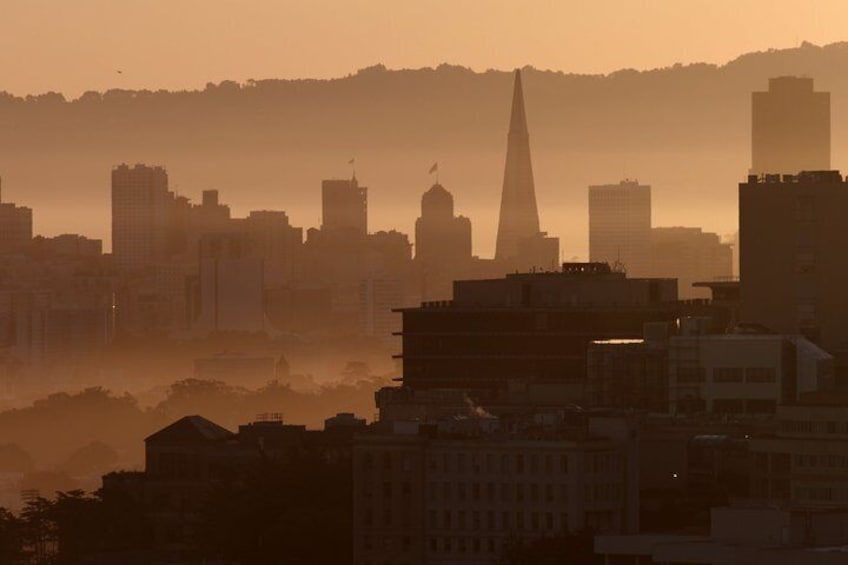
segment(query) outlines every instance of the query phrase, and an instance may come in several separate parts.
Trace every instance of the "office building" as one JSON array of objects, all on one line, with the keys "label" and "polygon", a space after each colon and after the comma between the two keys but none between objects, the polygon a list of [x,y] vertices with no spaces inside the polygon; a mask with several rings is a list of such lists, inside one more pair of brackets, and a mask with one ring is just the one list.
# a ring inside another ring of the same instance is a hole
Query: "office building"
[{"label": "office building", "polygon": [[752,158],[751,173],[756,175],[771,174],[793,174],[806,170],[829,170],[831,148],[830,93],[814,91],[813,78],[784,76],[769,79],[769,91],[752,93]]},{"label": "office building", "polygon": [[323,233],[339,232],[349,235],[360,235],[364,236],[367,232],[367,188],[359,186],[357,179],[354,175],[350,180],[322,180],[322,224],[321,229]]},{"label": "office building", "polygon": [[805,393],[832,386],[834,358],[801,336],[738,333],[711,335],[685,332],[669,338],[668,353],[669,412],[674,413],[703,412],[740,415],[745,414],[774,414],[780,405],[795,403]]},{"label": "office building", "polygon": [[123,164],[112,169],[112,253],[116,262],[121,268],[133,270],[156,264],[166,259],[169,255],[169,244],[173,241],[177,203],[173,193],[168,190],[168,175],[163,167],[151,167],[141,164],[131,167]]},{"label": "office building", "polygon": [[809,400],[805,399],[796,404],[779,407],[777,413],[778,429],[774,434],[755,437],[751,440],[752,461],[751,478],[752,496],[767,503],[799,508],[834,509],[848,507],[848,486],[844,479],[848,466],[848,410],[844,403],[844,395],[835,397],[829,393]]},{"label": "office building", "polygon": [[837,378],[844,381],[848,344],[848,302],[845,298],[848,285],[848,265],[840,251],[848,246],[848,232],[843,228],[848,212],[848,185],[837,170],[785,175],[749,176],[748,182],[739,184],[739,221],[741,297],[740,315],[742,319],[763,324],[773,331],[786,334],[801,333],[837,357]]},{"label": "office building", "polygon": [[642,277],[651,275],[651,187],[634,180],[623,180],[618,184],[589,186],[589,253],[591,262],[605,262],[611,265],[617,265],[632,277]]},{"label": "office building", "polygon": [[198,330],[204,332],[224,332],[228,331],[259,332],[265,329],[265,318],[263,284],[264,267],[262,258],[257,256],[248,235],[242,233],[208,234],[200,240],[200,318],[197,325]]},{"label": "office building", "polygon": [[578,398],[582,396],[586,367],[586,354],[589,343],[596,339],[641,338],[645,322],[673,320],[679,315],[675,280],[661,279],[629,279],[622,273],[612,272],[607,264],[566,263],[560,272],[511,274],[499,279],[459,281],[454,283],[453,301],[425,303],[420,307],[403,309],[403,383],[416,389],[439,388],[473,388],[496,389],[511,380],[523,380],[569,388]]}]

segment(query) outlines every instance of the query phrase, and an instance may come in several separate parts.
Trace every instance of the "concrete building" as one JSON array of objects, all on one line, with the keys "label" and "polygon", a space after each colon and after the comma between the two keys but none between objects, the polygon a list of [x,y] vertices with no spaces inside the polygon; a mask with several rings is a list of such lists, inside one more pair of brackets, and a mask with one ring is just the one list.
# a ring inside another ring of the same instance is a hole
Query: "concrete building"
[{"label": "concrete building", "polygon": [[623,180],[618,184],[589,186],[589,254],[591,262],[605,262],[611,265],[618,265],[632,277],[651,276],[651,187],[634,180]]},{"label": "concrete building", "polygon": [[678,279],[678,292],[681,299],[702,298],[710,298],[709,290],[692,286],[697,282],[721,280],[730,280],[733,276],[733,254],[731,244],[722,243],[716,233],[703,232],[701,228],[683,227],[659,227],[651,229],[651,276]]},{"label": "concrete building", "polygon": [[813,78],[788,76],[769,78],[769,91],[752,93],[752,160],[751,173],[756,175],[769,174],[793,174],[805,170],[830,170],[831,147],[830,92],[814,92]]},{"label": "concrete building", "polygon": [[772,435],[755,437],[750,441],[753,460],[751,472],[751,495],[756,499],[771,504],[777,504],[800,508],[846,508],[848,504],[848,485],[844,480],[848,467],[848,410],[841,399],[831,399],[825,403],[815,403],[803,400],[796,405],[779,407],[777,413],[778,431]]},{"label": "concrete building", "polygon": [[638,485],[636,437],[628,421],[615,417],[582,417],[569,423],[560,416],[538,414],[531,425],[502,422],[493,418],[452,419],[429,423],[397,422],[357,437],[353,447],[354,507],[354,563],[461,564],[496,564],[504,548],[510,543],[591,528],[603,532],[638,532]]},{"label": "concrete building", "polygon": [[837,378],[843,383],[848,377],[848,326],[844,322],[848,317],[848,303],[845,299],[845,290],[848,286],[848,264],[837,250],[848,246],[848,232],[843,227],[848,211],[848,184],[837,171],[814,171],[791,175],[749,176],[748,181],[739,185],[741,312],[742,319],[763,324],[775,332],[791,334],[801,333],[837,357]]},{"label": "concrete building", "polygon": [[695,332],[668,338],[668,361],[669,411],[673,413],[704,412],[735,414],[772,414],[779,405],[797,402],[802,394],[831,386],[833,379],[833,357],[800,336],[741,334],[699,335]]},{"label": "concrete building", "polygon": [[644,339],[595,340],[589,345],[586,393],[586,403],[592,406],[641,409],[674,414],[699,413],[734,414],[773,414],[779,405],[795,403],[805,393],[833,387],[833,357],[801,336],[752,333],[743,326],[732,327],[731,333],[714,333],[709,329],[710,319],[682,318],[675,324],[646,324]]}]

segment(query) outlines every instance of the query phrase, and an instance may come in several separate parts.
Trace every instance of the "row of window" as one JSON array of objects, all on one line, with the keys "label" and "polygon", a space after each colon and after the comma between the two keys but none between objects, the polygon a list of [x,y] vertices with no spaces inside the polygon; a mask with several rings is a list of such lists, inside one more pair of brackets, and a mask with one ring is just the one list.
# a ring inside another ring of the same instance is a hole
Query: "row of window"
[{"label": "row of window", "polygon": [[433,530],[439,529],[465,531],[463,530],[479,531],[485,527],[485,531],[510,531],[514,529],[520,531],[528,530],[537,531],[541,530],[553,531],[557,528],[561,530],[568,530],[567,513],[559,513],[559,522],[556,522],[554,513],[526,512],[522,511],[497,513],[493,511],[483,513],[475,511],[468,513],[464,511],[452,512],[448,510],[440,512],[431,509],[428,513],[428,527]]},{"label": "row of window", "polygon": [[[712,370],[712,382],[717,383],[774,383],[777,379],[777,371],[775,367],[717,367]],[[706,370],[702,367],[678,367],[676,374],[678,383],[702,383],[706,382]]]},{"label": "row of window", "polygon": [[795,465],[799,467],[814,468],[844,469],[848,469],[848,456],[844,455],[824,454],[795,454],[794,459]]},{"label": "row of window", "polygon": [[569,484],[545,484],[503,483],[499,485],[495,483],[445,483],[430,482],[428,486],[427,497],[431,502],[440,502],[465,501],[494,503],[498,501],[503,502],[521,502],[525,501],[536,502],[537,501],[567,503]]},{"label": "row of window", "polygon": [[844,434],[848,433],[848,421],[819,421],[797,420],[785,420],[780,422],[779,426],[781,432],[788,433],[827,434]]},{"label": "row of window", "polygon": [[496,474],[523,473],[568,473],[568,455],[564,454],[505,454],[470,454],[462,452],[433,454],[429,457],[428,468],[431,473],[441,472],[446,473],[463,473],[467,472]]},{"label": "row of window", "polygon": [[800,501],[821,502],[835,502],[844,503],[848,502],[848,489],[829,486],[800,486],[793,489],[794,498]]}]

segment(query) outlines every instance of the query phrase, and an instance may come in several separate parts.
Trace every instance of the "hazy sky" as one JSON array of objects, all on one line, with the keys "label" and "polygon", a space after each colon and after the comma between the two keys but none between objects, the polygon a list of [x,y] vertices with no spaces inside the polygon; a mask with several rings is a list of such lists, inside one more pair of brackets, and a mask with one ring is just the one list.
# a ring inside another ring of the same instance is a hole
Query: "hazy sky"
[{"label": "hazy sky", "polygon": [[433,66],[445,61],[481,70],[529,65],[565,71],[595,73],[629,67],[641,69],[697,61],[722,63],[748,51],[797,46],[803,39],[820,45],[847,38],[848,4],[845,0],[583,0],[487,2],[483,0],[29,0],[0,0],[0,89],[20,94],[57,90],[74,97],[84,91],[114,88],[202,88],[207,81],[340,76],[379,62],[391,68]]}]

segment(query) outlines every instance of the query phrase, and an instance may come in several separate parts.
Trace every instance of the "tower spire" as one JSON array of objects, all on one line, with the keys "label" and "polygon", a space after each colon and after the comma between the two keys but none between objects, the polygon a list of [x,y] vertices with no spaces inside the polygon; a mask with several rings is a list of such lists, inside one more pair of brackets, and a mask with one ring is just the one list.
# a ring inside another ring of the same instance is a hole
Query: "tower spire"
[{"label": "tower spire", "polygon": [[515,69],[514,88],[509,129],[496,248],[496,259],[507,260],[517,257],[520,243],[539,234],[539,222],[534,183],[521,77],[520,69]]}]

